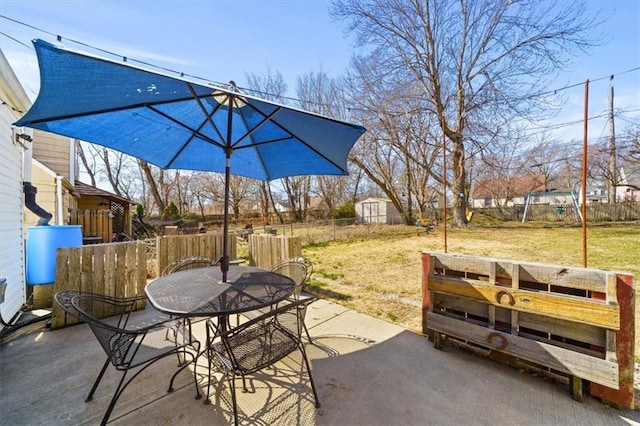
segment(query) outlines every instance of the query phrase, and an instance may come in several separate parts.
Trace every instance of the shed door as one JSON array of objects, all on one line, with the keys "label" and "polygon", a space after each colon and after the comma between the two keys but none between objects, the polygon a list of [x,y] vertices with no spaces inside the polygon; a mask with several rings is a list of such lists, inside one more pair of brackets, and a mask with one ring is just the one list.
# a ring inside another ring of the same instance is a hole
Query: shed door
[{"label": "shed door", "polygon": [[371,223],[379,221],[379,202],[363,202],[361,205],[362,211],[362,215],[363,223]]}]

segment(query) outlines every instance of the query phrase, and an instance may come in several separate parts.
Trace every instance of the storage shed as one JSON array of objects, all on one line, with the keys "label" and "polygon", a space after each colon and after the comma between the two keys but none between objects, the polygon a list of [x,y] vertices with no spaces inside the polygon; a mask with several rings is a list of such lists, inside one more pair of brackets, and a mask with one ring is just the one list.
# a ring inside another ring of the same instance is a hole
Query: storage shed
[{"label": "storage shed", "polygon": [[398,211],[390,199],[373,197],[355,203],[356,217],[358,222],[361,223],[402,224],[402,219]]}]

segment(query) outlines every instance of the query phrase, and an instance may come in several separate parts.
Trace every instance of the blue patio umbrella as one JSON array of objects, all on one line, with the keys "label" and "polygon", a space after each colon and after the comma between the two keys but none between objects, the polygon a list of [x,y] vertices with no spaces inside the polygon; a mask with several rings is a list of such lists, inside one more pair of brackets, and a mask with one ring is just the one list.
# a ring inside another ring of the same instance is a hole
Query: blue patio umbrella
[{"label": "blue patio umbrella", "polygon": [[233,83],[222,85],[198,82],[182,77],[168,75],[133,66],[125,61],[115,61],[71,50],[39,39],[34,44],[39,63],[41,84],[39,95],[31,108],[15,125],[34,128],[97,144],[123,152],[164,169],[198,170],[225,173],[225,201],[221,266],[224,280],[229,266],[227,249],[228,231],[229,180],[231,174],[267,181],[297,175],[347,175],[347,154],[366,129],[362,126],[351,124],[261,99],[239,92]]}]

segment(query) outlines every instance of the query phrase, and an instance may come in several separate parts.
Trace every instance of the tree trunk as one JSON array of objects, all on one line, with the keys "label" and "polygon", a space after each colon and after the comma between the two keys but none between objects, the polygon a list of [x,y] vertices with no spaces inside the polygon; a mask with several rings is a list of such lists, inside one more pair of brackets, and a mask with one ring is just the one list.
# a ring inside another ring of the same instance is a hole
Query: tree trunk
[{"label": "tree trunk", "polygon": [[158,190],[158,188],[150,167],[149,164],[139,159],[140,168],[141,167],[145,175],[147,181],[149,185],[149,190],[155,201],[158,207],[161,216],[165,213],[166,205]]},{"label": "tree trunk", "polygon": [[463,140],[461,136],[457,135],[453,137],[452,163],[454,179],[451,189],[453,195],[452,218],[451,225],[455,227],[465,227],[468,223],[466,216],[466,204],[465,193],[467,178],[465,164]]}]

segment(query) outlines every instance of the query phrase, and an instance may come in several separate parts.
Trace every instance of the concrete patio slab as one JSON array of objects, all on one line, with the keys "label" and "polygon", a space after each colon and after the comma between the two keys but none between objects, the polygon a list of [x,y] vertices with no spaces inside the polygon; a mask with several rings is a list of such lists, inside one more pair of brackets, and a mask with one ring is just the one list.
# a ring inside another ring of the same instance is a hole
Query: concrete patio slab
[{"label": "concrete patio slab", "polygon": [[[250,377],[248,393],[241,392],[241,380],[237,381],[240,424],[250,425],[426,425],[494,425],[498,424],[539,425],[617,425],[640,424],[640,413],[632,410],[615,410],[587,396],[582,404],[571,399],[566,386],[518,370],[449,346],[437,351],[427,338],[390,324],[321,300],[311,305],[307,313],[307,325],[314,341],[307,348],[322,407],[315,409],[307,374],[299,354],[286,358],[273,368]],[[10,425],[90,425],[99,424],[119,377],[112,369],[107,372],[93,402],[85,403],[84,399],[105,358],[94,336],[85,324],[54,331],[39,329],[12,339],[0,346],[0,423]],[[178,376],[176,391],[166,393],[169,378],[175,366],[175,359],[166,359],[141,374],[125,392],[116,406],[109,424],[120,425],[220,425],[232,423],[229,386],[217,378],[210,406],[194,399],[195,391],[191,375],[185,371]],[[202,391],[206,391],[206,361],[202,357],[196,369]],[[204,340],[204,322],[194,323],[194,332]]]}]

